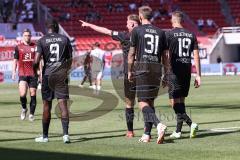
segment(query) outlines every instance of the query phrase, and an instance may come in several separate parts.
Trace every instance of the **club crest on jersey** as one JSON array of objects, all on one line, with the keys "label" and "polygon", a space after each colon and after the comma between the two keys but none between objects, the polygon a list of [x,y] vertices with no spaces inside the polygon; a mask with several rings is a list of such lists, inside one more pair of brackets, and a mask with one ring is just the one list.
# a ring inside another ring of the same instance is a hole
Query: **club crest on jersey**
[{"label": "club crest on jersey", "polygon": [[31,48],[31,52],[34,52],[36,50],[33,48]]}]

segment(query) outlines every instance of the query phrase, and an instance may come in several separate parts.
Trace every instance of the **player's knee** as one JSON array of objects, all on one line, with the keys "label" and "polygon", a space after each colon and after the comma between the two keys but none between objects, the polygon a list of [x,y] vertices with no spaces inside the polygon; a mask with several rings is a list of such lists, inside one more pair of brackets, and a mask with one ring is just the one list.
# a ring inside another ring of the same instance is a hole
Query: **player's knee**
[{"label": "player's knee", "polygon": [[126,102],[126,108],[133,108],[135,100],[133,99],[126,98],[125,100]]},{"label": "player's knee", "polygon": [[61,117],[64,118],[68,118],[69,116],[68,110],[63,110],[61,113]]},{"label": "player's knee", "polygon": [[32,90],[31,92],[30,90],[30,96],[36,96],[36,90]]}]

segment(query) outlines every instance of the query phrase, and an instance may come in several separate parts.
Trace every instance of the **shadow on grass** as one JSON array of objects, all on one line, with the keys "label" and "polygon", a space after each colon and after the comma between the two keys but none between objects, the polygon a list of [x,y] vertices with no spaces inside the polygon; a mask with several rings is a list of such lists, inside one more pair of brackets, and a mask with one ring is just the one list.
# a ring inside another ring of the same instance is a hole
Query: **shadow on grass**
[{"label": "shadow on grass", "polygon": [[1,101],[0,104],[0,106],[9,105],[16,105],[20,107],[20,102],[9,101],[3,102],[5,101]]},{"label": "shadow on grass", "polygon": [[[230,134],[240,132],[239,130],[231,131],[217,131],[219,132],[208,130],[200,130],[197,132],[197,136],[194,138],[193,139],[205,138],[206,137],[218,136]],[[185,139],[189,139],[189,136],[186,135],[189,135],[189,132],[183,131],[182,134],[181,138],[178,140]],[[177,140],[176,138],[175,140]]]},{"label": "shadow on grass", "polygon": [[82,138],[72,139],[71,143],[83,142],[92,140],[103,139],[113,138],[118,137],[122,137],[126,135],[124,134],[117,134],[119,135],[114,135],[102,136],[96,137],[86,138]]},{"label": "shadow on grass", "polygon": [[194,109],[240,109],[240,105],[238,104],[208,104],[204,105],[195,105],[197,106],[193,105],[195,106],[191,105],[187,105],[187,108]]},{"label": "shadow on grass", "polygon": [[[84,136],[91,135],[104,134],[119,133],[118,135],[114,135],[100,136],[96,137],[75,139],[77,141],[73,143],[79,142],[97,139],[109,138],[120,137],[124,137],[125,135],[126,129],[121,129],[119,130],[114,130],[104,131],[92,132],[80,133],[70,134],[70,136]],[[234,133],[240,131],[224,132],[214,132],[207,130],[199,130],[198,133],[198,138],[206,137],[211,136],[218,136],[220,135]],[[8,130],[0,130],[0,132],[6,133],[23,134],[35,134],[36,136],[39,135],[39,132],[29,131]],[[197,123],[200,124],[209,124],[222,123],[239,122],[240,120],[240,119],[234,119],[236,120],[217,121],[207,122]],[[9,139],[0,139],[0,143],[2,142],[15,141],[30,140],[34,140],[35,137],[30,137],[32,138],[27,137],[29,138]],[[55,137],[61,137],[62,135],[60,132],[58,133],[50,133],[50,138]],[[143,128],[136,128],[133,130],[138,131],[143,131]],[[167,138],[166,142],[168,143],[172,143],[170,139],[169,142]],[[188,133],[190,132],[186,132],[182,131],[183,135]],[[167,133],[166,136],[167,137],[172,133]],[[170,125],[167,127],[175,127],[175,125],[170,126]],[[182,137],[183,139],[189,137]],[[154,134],[154,131],[153,132]],[[74,141],[74,138],[73,139]]]},{"label": "shadow on grass", "polygon": [[[202,105],[204,104],[198,105],[190,105],[186,104],[186,108],[189,109],[240,109],[240,105],[238,104],[210,104]],[[167,105],[159,105],[154,107],[160,110],[162,109],[160,108],[170,108],[171,110],[171,107]]]},{"label": "shadow on grass", "polygon": [[[19,119],[20,122],[20,112],[19,110],[19,115],[7,116],[1,116],[0,119],[8,119],[15,118]],[[40,116],[42,116],[42,114],[35,114],[35,117]],[[37,119],[36,117],[35,120],[35,121],[39,120],[43,120],[41,118]],[[57,118],[50,118],[53,119],[59,119]],[[27,116],[25,120],[27,120],[28,117]]]},{"label": "shadow on grass", "polygon": [[38,151],[30,150],[18,149],[14,149],[0,148],[0,151],[1,159],[6,160],[24,160],[28,159],[41,160],[54,160],[52,159],[61,160],[131,160],[131,158],[116,157],[106,156],[89,155],[85,154],[81,154],[65,153],[54,152]]}]

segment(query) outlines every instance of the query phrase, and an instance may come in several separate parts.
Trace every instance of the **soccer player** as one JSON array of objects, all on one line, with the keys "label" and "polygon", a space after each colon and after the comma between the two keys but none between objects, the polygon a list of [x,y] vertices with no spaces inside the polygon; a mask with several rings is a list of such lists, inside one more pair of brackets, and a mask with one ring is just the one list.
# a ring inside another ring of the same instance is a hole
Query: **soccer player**
[{"label": "soccer player", "polygon": [[194,61],[196,68],[197,72],[194,85],[196,88],[200,87],[201,82],[200,59],[199,60],[198,43],[196,37],[193,33],[183,28],[182,24],[183,20],[183,15],[181,11],[177,11],[172,14],[171,22],[173,29],[166,33],[167,37],[167,42],[169,50],[170,60],[171,72],[168,78],[169,96],[171,105],[175,112],[177,117],[177,123],[176,130],[169,137],[176,138],[180,138],[182,129],[183,121],[187,123],[187,124],[191,129],[190,134],[190,138],[195,137],[198,126],[195,122],[194,124],[188,115],[187,115],[185,107],[185,99],[188,95],[190,85],[191,75],[191,68],[192,66],[191,61],[191,57],[192,51],[194,56]]},{"label": "soccer player", "polygon": [[100,48],[100,44],[99,42],[95,42],[93,45],[93,50],[91,50],[90,55],[92,58],[92,73],[93,83],[93,87],[94,93],[98,94],[100,92],[101,88],[103,73],[104,68],[105,64],[105,52]]},{"label": "soccer player", "polygon": [[28,89],[29,89],[31,99],[30,104],[30,110],[29,119],[30,121],[34,121],[34,116],[36,105],[36,93],[37,83],[38,79],[36,74],[34,74],[33,65],[33,63],[35,55],[35,47],[36,47],[35,43],[31,42],[31,31],[28,29],[24,29],[23,32],[23,42],[19,44],[15,47],[15,52],[14,56],[13,65],[12,79],[15,80],[16,78],[16,71],[18,66],[19,84],[19,88],[20,100],[22,107],[21,115],[20,117],[22,121],[26,118],[27,110],[28,112],[27,105],[27,97],[26,97]]},{"label": "soccer player", "polygon": [[94,30],[101,33],[111,36],[114,40],[118,41],[121,43],[121,47],[123,51],[124,72],[124,92],[126,105],[125,112],[127,126],[127,130],[126,137],[130,138],[134,137],[133,123],[134,119],[134,107],[135,95],[135,91],[130,89],[134,87],[135,87],[135,83],[133,82],[128,81],[128,74],[127,76],[128,70],[128,62],[127,64],[128,58],[128,54],[130,46],[130,35],[133,29],[133,28],[137,27],[140,23],[138,15],[134,14],[131,14],[127,16],[127,23],[126,28],[127,26],[128,31],[113,31],[109,29],[92,24],[82,21],[82,26],[85,27],[89,27]]},{"label": "soccer player", "polygon": [[61,119],[63,131],[63,143],[70,143],[70,140],[68,132],[69,124],[69,112],[67,106],[67,101],[69,98],[69,92],[68,81],[67,76],[71,66],[72,60],[72,47],[69,39],[65,36],[58,33],[59,27],[57,21],[53,20],[49,20],[47,23],[48,33],[40,39],[37,44],[37,49],[34,64],[34,70],[36,71],[39,66],[40,59],[43,58],[44,65],[42,72],[42,90],[41,88],[43,103],[43,114],[42,119],[43,135],[35,139],[35,142],[49,142],[48,134],[51,117],[52,100],[57,97],[61,113]]},{"label": "soccer player", "polygon": [[79,87],[83,87],[84,82],[87,80],[88,77],[90,85],[89,87],[91,88],[92,86],[91,70],[92,56],[91,58],[90,52],[89,50],[86,54],[86,56],[84,60],[84,72],[85,74],[81,83],[79,86]]},{"label": "soccer player", "polygon": [[151,131],[153,124],[157,127],[158,134],[157,143],[159,144],[163,143],[166,126],[160,122],[155,113],[154,104],[154,99],[157,97],[159,89],[161,77],[161,62],[164,62],[167,54],[166,49],[166,39],[164,31],[159,28],[152,25],[150,21],[152,17],[152,9],[148,6],[143,6],[139,8],[139,18],[142,25],[133,29],[131,37],[131,44],[128,56],[128,61],[129,65],[128,70],[128,76],[129,82],[136,78],[136,91],[140,108],[143,114],[145,128],[143,136],[138,140],[141,142],[150,142]]}]

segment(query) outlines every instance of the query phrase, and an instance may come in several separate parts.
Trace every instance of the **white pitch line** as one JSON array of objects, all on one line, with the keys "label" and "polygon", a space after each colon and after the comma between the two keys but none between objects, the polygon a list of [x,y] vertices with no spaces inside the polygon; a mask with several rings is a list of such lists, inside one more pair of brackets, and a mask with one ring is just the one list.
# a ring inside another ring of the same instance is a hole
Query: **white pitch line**
[{"label": "white pitch line", "polygon": [[240,127],[230,127],[226,128],[214,128],[210,129],[210,131],[217,132],[227,132],[240,131]]}]

